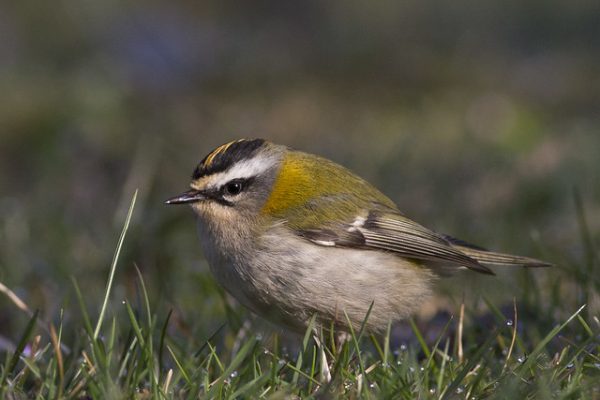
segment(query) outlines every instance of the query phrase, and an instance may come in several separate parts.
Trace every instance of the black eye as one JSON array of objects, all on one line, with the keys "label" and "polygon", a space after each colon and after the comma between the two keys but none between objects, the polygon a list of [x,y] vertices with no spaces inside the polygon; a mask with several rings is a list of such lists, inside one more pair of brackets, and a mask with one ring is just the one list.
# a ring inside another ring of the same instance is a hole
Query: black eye
[{"label": "black eye", "polygon": [[224,193],[227,195],[234,196],[240,194],[244,188],[244,184],[243,182],[239,180],[235,180],[230,182],[225,185],[224,189]]}]

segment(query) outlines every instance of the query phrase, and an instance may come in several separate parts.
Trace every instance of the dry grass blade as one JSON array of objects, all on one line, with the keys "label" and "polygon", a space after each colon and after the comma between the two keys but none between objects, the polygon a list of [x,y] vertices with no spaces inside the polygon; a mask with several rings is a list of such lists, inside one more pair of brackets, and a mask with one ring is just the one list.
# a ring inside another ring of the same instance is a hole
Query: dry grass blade
[{"label": "dry grass blade", "polygon": [[56,332],[56,330],[53,324],[50,324],[50,335],[52,343],[56,357],[59,377],[57,398],[61,398],[63,389],[64,377],[64,364],[61,350],[60,345],[60,341],[59,337]]},{"label": "dry grass blade", "polygon": [[513,332],[512,336],[511,343],[508,350],[504,366],[503,367],[503,371],[505,370],[507,366],[513,351],[517,336],[518,318],[518,316],[516,298],[513,298],[513,307],[514,315],[513,328]]}]

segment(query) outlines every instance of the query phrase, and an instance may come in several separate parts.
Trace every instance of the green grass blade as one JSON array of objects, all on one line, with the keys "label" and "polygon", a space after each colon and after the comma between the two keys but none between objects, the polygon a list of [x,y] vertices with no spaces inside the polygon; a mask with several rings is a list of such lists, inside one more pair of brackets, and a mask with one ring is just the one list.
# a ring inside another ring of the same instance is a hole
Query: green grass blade
[{"label": "green grass blade", "polygon": [[191,386],[193,383],[191,377],[190,379],[190,375],[183,366],[183,365],[168,344],[166,347],[179,370],[187,384]]},{"label": "green grass blade", "polygon": [[431,356],[431,352],[428,347],[421,333],[413,319],[414,318],[409,318],[410,325],[420,345],[427,359]]},{"label": "green grass blade", "polygon": [[499,332],[499,329],[495,329],[487,338],[486,340],[470,358],[454,379],[450,384],[444,391],[441,397],[442,400],[445,400],[452,397],[455,393],[456,390],[470,371],[474,369],[476,365],[480,362],[485,353],[489,351],[489,347],[496,338]]},{"label": "green grass blade", "polygon": [[538,356],[544,349],[547,344],[561,331],[574,319],[585,309],[586,305],[582,305],[579,309],[568,318],[565,322],[558,326],[554,328],[541,340],[530,354],[527,359],[520,367],[517,372],[517,375],[522,378],[526,373],[533,365],[536,361]]},{"label": "green grass blade", "polygon": [[244,398],[251,398],[256,397],[253,390],[262,386],[269,380],[269,374],[264,374],[248,382],[232,393],[230,397],[233,399]]},{"label": "green grass blade", "polygon": [[124,240],[130,223],[138,192],[137,189],[133,196],[122,231],[119,238],[115,253],[114,254],[106,287],[105,294],[101,309],[93,336],[95,341],[98,337],[104,318],[110,294],[114,279],[117,264]]},{"label": "green grass blade", "polygon": [[230,363],[210,389],[206,397],[211,398],[220,397],[216,395],[221,392],[225,379],[230,376],[230,374],[238,368],[239,368],[242,363],[246,357],[256,345],[256,339],[252,337],[248,340],[241,347],[238,352]]},{"label": "green grass blade", "polygon": [[316,314],[311,317],[303,338],[301,350],[298,352],[298,356],[294,370],[294,373],[292,377],[292,382],[295,386],[298,381],[299,375],[298,371],[300,371],[302,366],[303,360],[303,356],[307,349],[309,341],[312,336],[314,330],[316,318]]},{"label": "green grass blade", "polygon": [[30,319],[27,325],[21,338],[18,343],[12,356],[5,370],[0,384],[3,384],[8,374],[12,372],[16,367],[19,360],[26,346],[29,341],[35,327],[39,312],[39,310],[36,310],[33,315]]},{"label": "green grass blade", "polygon": [[163,360],[163,354],[167,332],[168,325],[171,317],[172,315],[172,309],[170,309],[168,313],[164,323],[162,327],[161,332],[159,343],[158,352],[158,360],[159,370],[162,370],[164,365]]},{"label": "green grass blade", "polygon": [[[344,314],[346,319],[354,347],[353,349],[356,353],[358,361],[359,369],[362,376],[363,382],[361,389],[368,387],[368,382],[366,374],[365,369],[363,358],[360,349],[359,344],[359,340],[353,329],[351,321],[348,315],[344,309]],[[363,325],[361,327],[361,335],[366,323],[363,321]],[[367,317],[370,312],[373,303],[371,303]],[[364,390],[364,394],[368,397],[368,391]],[[363,393],[358,393],[359,397]]]},{"label": "green grass blade", "polygon": [[80,306],[81,312],[83,319],[83,324],[86,331],[91,338],[93,335],[93,330],[91,322],[83,296],[75,278],[71,277],[72,283],[75,289],[76,296],[78,300]]}]

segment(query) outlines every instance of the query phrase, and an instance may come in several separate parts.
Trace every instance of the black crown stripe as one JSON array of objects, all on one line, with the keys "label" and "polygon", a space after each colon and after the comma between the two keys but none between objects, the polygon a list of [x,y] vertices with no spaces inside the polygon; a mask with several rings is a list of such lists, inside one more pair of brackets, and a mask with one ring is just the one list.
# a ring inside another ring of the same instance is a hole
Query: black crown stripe
[{"label": "black crown stripe", "polygon": [[265,140],[261,139],[242,139],[224,144],[216,148],[201,161],[195,170],[192,177],[195,180],[205,176],[211,175],[225,170],[238,161],[252,157],[260,147],[264,146]]}]

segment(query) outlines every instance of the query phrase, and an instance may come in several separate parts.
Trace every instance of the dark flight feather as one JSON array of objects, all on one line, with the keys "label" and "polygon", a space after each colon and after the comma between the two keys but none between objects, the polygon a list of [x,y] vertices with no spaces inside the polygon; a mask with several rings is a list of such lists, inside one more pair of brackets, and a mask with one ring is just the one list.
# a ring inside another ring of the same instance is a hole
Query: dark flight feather
[{"label": "dark flight feather", "polygon": [[381,250],[393,252],[403,257],[425,261],[432,261],[435,267],[440,263],[458,267],[465,267],[482,273],[493,274],[491,270],[466,254],[455,248],[442,236],[397,213],[387,212],[371,212],[362,224],[356,223],[341,224],[337,227],[329,227],[325,229],[310,229],[301,231],[301,235],[317,244],[331,246]]}]

